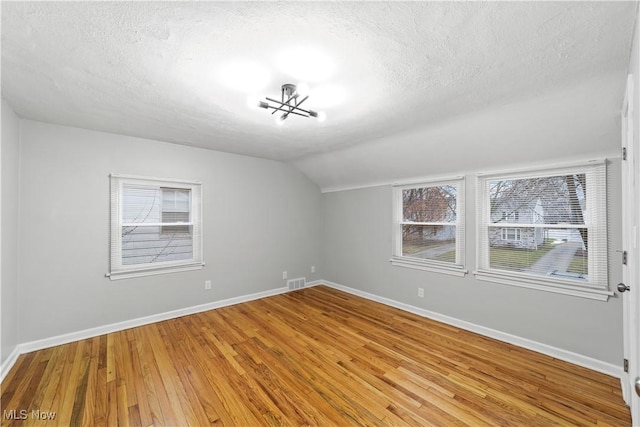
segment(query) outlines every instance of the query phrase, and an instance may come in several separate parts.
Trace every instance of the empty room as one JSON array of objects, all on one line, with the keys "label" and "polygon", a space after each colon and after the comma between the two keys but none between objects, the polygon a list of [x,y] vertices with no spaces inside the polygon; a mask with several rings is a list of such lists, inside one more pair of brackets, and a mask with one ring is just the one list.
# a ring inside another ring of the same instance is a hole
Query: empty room
[{"label": "empty room", "polygon": [[280,426],[432,426],[581,425],[640,426],[640,42],[638,2],[327,2],[1,1],[0,280],[0,369],[2,426]]}]

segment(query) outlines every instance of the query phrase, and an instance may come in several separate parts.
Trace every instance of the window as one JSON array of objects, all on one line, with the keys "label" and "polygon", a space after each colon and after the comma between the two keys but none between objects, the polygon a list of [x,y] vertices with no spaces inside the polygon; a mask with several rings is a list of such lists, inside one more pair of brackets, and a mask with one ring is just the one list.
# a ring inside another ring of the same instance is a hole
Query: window
[{"label": "window", "polygon": [[467,273],[464,269],[464,186],[462,178],[449,181],[394,187],[394,234],[395,242],[394,253],[391,261],[393,265],[445,273],[462,276]]},{"label": "window", "polygon": [[513,211],[503,211],[502,216],[502,220],[505,222],[518,222],[519,220],[519,212],[520,211],[517,210]]},{"label": "window", "polygon": [[520,241],[521,239],[521,230],[518,228],[503,228],[502,231],[502,240],[509,240]]},{"label": "window", "polygon": [[606,170],[604,161],[584,165],[540,171],[480,176],[478,180],[478,199],[477,214],[478,234],[478,279],[604,300],[611,294],[608,290],[607,261]]},{"label": "window", "polygon": [[123,278],[190,270],[202,268],[203,264],[201,244],[202,239],[201,214],[201,184],[197,183],[111,175],[111,244],[110,271],[107,275],[113,280]]}]

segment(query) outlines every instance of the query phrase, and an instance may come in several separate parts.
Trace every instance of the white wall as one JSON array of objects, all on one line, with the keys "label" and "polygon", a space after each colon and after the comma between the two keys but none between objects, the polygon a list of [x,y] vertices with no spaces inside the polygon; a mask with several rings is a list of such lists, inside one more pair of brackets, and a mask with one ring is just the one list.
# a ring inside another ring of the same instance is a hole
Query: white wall
[{"label": "white wall", "polygon": [[[389,261],[392,254],[392,186],[382,186],[327,193],[323,194],[323,202],[325,266],[324,279],[362,291],[498,331],[619,366],[622,360],[622,331],[621,298],[614,297],[605,302],[479,281],[472,274],[475,268],[475,188],[473,179],[468,177],[466,188],[466,257],[469,274],[463,278],[392,266]],[[615,159],[608,165],[609,281],[611,289],[621,280],[620,255],[614,251],[621,247],[620,211],[620,159]],[[424,299],[417,296],[417,287],[424,288]]]},{"label": "white wall", "polygon": [[1,219],[1,262],[0,297],[1,305],[1,319],[0,366],[4,365],[7,360],[18,344],[18,249],[19,197],[18,189],[19,181],[19,155],[20,121],[8,104],[2,99],[2,119],[1,162],[1,204],[2,208]]},{"label": "white wall", "polygon": [[[311,264],[320,267],[321,198],[319,189],[297,170],[283,163],[142,139],[22,120],[21,159],[20,293],[19,305],[26,308],[19,313],[19,341],[23,343],[206,303],[283,287],[282,271],[288,271],[289,277],[306,276],[309,281],[319,278],[309,273]],[[128,174],[201,181],[203,185],[204,221],[204,270],[114,281],[104,277],[108,267],[109,233],[109,173]],[[213,289],[205,292],[203,282],[212,279]]]}]

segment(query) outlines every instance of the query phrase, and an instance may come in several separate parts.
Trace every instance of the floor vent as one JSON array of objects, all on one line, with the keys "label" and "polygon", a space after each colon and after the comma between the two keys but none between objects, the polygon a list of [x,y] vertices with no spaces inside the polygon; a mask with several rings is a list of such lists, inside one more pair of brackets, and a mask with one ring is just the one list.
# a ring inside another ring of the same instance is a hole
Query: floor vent
[{"label": "floor vent", "polygon": [[289,290],[304,288],[306,284],[306,278],[304,277],[300,277],[302,278],[297,278],[291,279],[287,281],[287,285]]}]

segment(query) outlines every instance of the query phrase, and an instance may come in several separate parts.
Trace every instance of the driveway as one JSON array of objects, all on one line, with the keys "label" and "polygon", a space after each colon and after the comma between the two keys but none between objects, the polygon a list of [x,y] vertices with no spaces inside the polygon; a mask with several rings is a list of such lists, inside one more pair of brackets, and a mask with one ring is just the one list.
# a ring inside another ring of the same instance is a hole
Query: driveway
[{"label": "driveway", "polygon": [[538,260],[528,271],[538,274],[545,275],[555,272],[566,272],[576,252],[583,247],[581,242],[565,242],[558,245]]},{"label": "driveway", "polygon": [[408,256],[416,258],[429,259],[433,259],[445,253],[450,252],[455,250],[455,245],[456,244],[452,243],[421,251],[408,255]]}]

